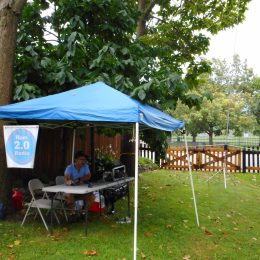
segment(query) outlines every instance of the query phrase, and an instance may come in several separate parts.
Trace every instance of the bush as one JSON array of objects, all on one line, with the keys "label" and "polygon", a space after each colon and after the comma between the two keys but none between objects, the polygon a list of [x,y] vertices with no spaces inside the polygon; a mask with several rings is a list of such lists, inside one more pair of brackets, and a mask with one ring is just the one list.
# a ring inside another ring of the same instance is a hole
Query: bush
[{"label": "bush", "polygon": [[111,145],[110,145],[106,147],[96,148],[95,151],[96,169],[105,170],[111,170],[114,166],[115,165],[117,160],[115,151],[113,150]]},{"label": "bush", "polygon": [[139,165],[138,163],[139,168],[139,172],[142,172],[155,170],[159,169],[159,166],[157,164],[153,163],[153,161],[147,158],[139,157]]}]

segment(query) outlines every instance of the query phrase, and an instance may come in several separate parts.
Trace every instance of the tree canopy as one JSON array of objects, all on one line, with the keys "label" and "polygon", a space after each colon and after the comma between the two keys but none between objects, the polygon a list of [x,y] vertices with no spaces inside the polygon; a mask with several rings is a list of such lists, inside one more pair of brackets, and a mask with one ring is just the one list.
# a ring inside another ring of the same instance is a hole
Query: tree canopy
[{"label": "tree canopy", "polygon": [[175,111],[178,116],[182,116],[186,119],[188,132],[193,136],[193,142],[199,133],[207,133],[209,136],[209,143],[213,144],[213,135],[226,134],[226,129],[231,130],[234,135],[241,136],[243,132],[249,131],[247,132],[258,133],[259,123],[257,123],[257,103],[258,105],[257,97],[259,97],[259,81],[254,75],[252,69],[248,68],[246,60],[242,63],[238,55],[234,55],[232,64],[228,64],[225,60],[213,59],[212,64],[212,72],[209,76],[205,75],[204,81],[201,85],[200,91],[205,93],[199,110],[196,108],[189,108],[183,104],[178,104],[176,111]]},{"label": "tree canopy", "polygon": [[[39,95],[45,95],[75,87],[84,83],[102,80],[106,83],[114,86],[120,90],[150,104],[165,108],[169,107],[174,108],[178,99],[190,106],[197,104],[200,100],[195,95],[190,95],[189,90],[198,86],[200,74],[211,71],[208,63],[200,58],[201,54],[205,54],[208,49],[210,40],[205,32],[216,33],[225,28],[233,26],[243,20],[248,1],[227,1],[223,5],[223,1],[170,1],[140,1],[100,0],[93,1],[51,0],[34,0],[25,6],[18,33],[15,72],[15,100],[26,99]],[[47,33],[50,37],[46,37]]]}]

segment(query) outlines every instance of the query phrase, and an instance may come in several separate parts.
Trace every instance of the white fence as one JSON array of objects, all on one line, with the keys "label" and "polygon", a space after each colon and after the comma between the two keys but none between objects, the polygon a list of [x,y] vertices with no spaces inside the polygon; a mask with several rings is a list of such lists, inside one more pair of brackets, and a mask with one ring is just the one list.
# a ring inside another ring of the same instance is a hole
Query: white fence
[{"label": "white fence", "polygon": [[139,156],[143,158],[146,158],[152,160],[155,164],[155,152],[151,150],[151,147],[150,149],[149,145],[142,141],[140,141],[139,152]]}]

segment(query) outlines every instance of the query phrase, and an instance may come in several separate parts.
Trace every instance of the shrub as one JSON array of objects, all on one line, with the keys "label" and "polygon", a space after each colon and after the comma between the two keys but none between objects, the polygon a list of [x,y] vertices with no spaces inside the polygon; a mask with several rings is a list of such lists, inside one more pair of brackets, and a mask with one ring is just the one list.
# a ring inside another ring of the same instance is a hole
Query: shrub
[{"label": "shrub", "polygon": [[139,157],[139,165],[138,163],[139,168],[139,172],[151,171],[154,170],[159,169],[159,166],[157,164],[153,163],[153,161],[147,158]]}]

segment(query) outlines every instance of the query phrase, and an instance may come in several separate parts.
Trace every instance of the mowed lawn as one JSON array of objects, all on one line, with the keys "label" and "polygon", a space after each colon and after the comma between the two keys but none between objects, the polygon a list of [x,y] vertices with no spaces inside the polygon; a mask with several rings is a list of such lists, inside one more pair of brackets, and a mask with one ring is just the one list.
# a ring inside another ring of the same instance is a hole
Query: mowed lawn
[{"label": "mowed lawn", "polygon": [[[197,227],[188,172],[167,171],[159,170],[152,172],[148,172],[140,175],[139,182],[138,253],[138,259],[182,259],[186,260],[195,259],[236,259],[260,260],[260,174],[233,174],[227,181],[227,189],[224,188],[223,179],[223,174],[218,174],[208,182],[211,173],[197,172],[193,173],[200,223],[200,227]],[[116,204],[117,213],[112,216],[100,216],[96,214],[91,214],[87,237],[84,232],[84,222],[80,222],[55,226],[52,235],[47,232],[39,219],[35,221],[31,218],[22,228],[19,215],[0,222],[0,259],[19,259],[23,260],[30,259],[102,259],[121,260],[133,259],[133,217],[131,224],[121,224],[116,221],[127,215],[127,200],[122,200]],[[133,213],[133,198],[131,203],[131,209]],[[133,197],[133,185],[131,191],[131,197]]]}]

